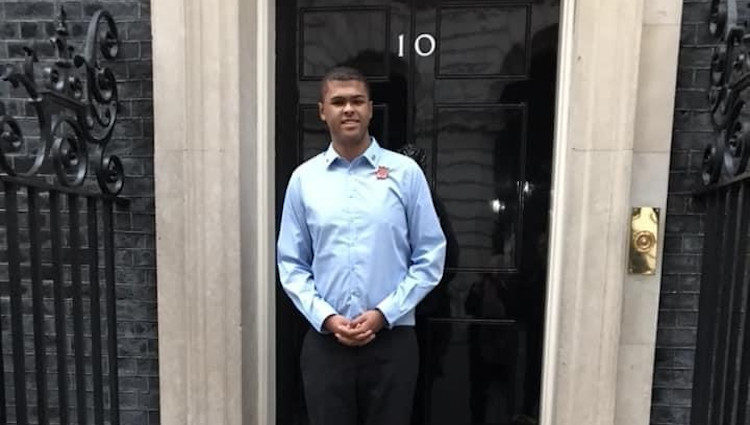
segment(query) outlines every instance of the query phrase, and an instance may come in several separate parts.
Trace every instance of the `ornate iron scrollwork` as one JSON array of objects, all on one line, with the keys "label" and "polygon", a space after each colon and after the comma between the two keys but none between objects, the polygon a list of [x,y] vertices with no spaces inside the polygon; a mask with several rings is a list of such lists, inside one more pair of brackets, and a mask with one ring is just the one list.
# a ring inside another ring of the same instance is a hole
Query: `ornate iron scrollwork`
[{"label": "ornate iron scrollwork", "polygon": [[427,159],[425,149],[420,148],[413,144],[406,144],[399,148],[398,152],[413,159],[424,171],[427,165],[426,162]]},{"label": "ornate iron scrollwork", "polygon": [[713,49],[709,76],[710,87],[708,96],[712,123],[719,136],[713,142],[708,144],[704,150],[702,169],[702,179],[705,186],[719,182],[723,175],[728,179],[746,172],[750,149],[750,64],[750,35],[747,31],[747,21],[741,18],[736,0],[712,0],[709,19],[709,32],[722,43]]},{"label": "ornate iron scrollwork", "polygon": [[6,67],[0,78],[17,88],[22,86],[28,95],[28,100],[38,120],[40,143],[28,168],[21,170],[14,159],[26,147],[26,139],[17,119],[7,114],[5,106],[0,103],[0,170],[12,176],[30,177],[38,174],[46,162],[51,161],[58,182],[63,186],[74,187],[82,185],[92,168],[101,192],[116,196],[122,189],[124,181],[122,162],[116,156],[105,154],[117,120],[119,102],[115,74],[99,59],[112,60],[118,56],[120,43],[117,28],[112,16],[105,9],[95,12],[89,24],[82,54],[77,54],[68,41],[69,34],[65,10],[61,6],[55,33],[50,40],[58,56],[53,64],[43,68],[41,82],[35,76],[35,66],[40,61],[32,48],[24,48],[25,58],[22,64]]}]

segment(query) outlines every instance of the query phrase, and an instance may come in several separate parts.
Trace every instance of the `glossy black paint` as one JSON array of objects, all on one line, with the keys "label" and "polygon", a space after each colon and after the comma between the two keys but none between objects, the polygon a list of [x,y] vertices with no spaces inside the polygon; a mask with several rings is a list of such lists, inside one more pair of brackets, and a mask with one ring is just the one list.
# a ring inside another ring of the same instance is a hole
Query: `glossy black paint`
[{"label": "glossy black paint", "polygon": [[[277,209],[279,213],[287,181],[295,166],[326,148],[329,136],[317,113],[320,76],[331,66],[344,64],[360,68],[370,79],[375,110],[370,132],[387,148],[397,150],[410,143],[425,153],[425,170],[448,243],[447,270],[441,283],[417,308],[420,346],[420,383],[415,399],[414,424],[531,424],[538,414],[547,250],[547,240],[559,4],[555,1],[488,1],[282,0],[277,1]],[[277,295],[277,424],[306,424],[298,367],[301,338],[308,326],[279,287]],[[422,33],[435,37],[434,53],[421,56],[432,48],[429,37],[423,35],[416,50],[413,43]],[[399,35],[403,35],[403,58],[400,54]]]}]

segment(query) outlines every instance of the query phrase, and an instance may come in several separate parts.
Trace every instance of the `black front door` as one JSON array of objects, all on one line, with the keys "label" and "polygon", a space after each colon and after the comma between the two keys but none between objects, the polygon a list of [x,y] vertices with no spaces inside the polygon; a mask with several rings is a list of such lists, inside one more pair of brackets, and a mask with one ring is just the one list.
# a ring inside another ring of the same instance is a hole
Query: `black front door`
[{"label": "black front door", "polygon": [[[294,167],[328,147],[328,134],[317,114],[320,78],[331,65],[351,65],[363,71],[371,83],[375,109],[370,131],[384,147],[420,157],[449,244],[445,275],[438,287],[417,308],[417,329],[420,342],[420,381],[415,400],[414,424],[535,424],[538,416],[543,326],[557,42],[559,0],[401,0],[277,0],[276,126],[277,210],[280,214],[284,190]],[[277,424],[306,424],[299,372],[299,354],[302,336],[309,327],[277,284]]]}]

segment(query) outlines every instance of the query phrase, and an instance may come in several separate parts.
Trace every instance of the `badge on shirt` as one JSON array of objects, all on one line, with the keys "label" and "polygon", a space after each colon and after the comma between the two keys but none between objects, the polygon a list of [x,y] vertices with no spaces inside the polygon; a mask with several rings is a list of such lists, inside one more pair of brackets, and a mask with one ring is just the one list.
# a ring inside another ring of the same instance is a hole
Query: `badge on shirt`
[{"label": "badge on shirt", "polygon": [[384,166],[378,166],[378,168],[376,172],[376,178],[382,180],[382,179],[386,179],[388,176],[388,168]]}]

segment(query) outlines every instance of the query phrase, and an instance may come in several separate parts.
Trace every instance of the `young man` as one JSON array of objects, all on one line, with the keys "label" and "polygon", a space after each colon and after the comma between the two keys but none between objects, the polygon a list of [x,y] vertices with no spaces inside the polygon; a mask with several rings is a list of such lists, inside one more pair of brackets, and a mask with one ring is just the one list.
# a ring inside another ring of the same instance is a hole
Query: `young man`
[{"label": "young man", "polygon": [[420,168],[412,159],[380,147],[367,131],[373,109],[367,82],[362,74],[352,68],[338,67],[328,72],[322,80],[319,113],[330,131],[331,143],[327,150],[299,166],[291,176],[284,201],[277,256],[280,279],[285,291],[312,326],[303,343],[301,365],[307,407],[312,425],[408,425],[418,367],[417,343],[413,328],[415,306],[441,279],[445,255],[445,239],[433,206],[428,185]]}]

